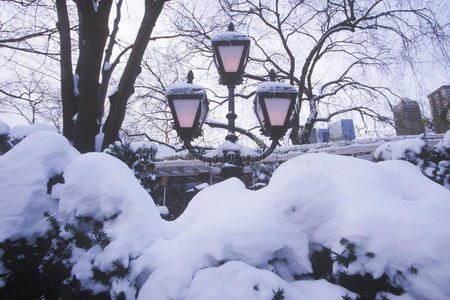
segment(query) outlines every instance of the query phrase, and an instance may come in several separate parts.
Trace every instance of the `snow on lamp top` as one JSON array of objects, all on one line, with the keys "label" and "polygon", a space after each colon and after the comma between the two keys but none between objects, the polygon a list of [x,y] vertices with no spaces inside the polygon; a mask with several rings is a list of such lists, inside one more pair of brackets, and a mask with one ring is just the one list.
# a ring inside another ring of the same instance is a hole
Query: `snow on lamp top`
[{"label": "snow on lamp top", "polygon": [[258,85],[256,93],[297,93],[296,89],[292,86],[288,84],[281,83],[277,82],[267,81],[266,82],[262,82]]},{"label": "snow on lamp top", "polygon": [[211,36],[211,42],[219,42],[238,41],[250,41],[249,37],[241,33],[234,31],[234,27],[231,22],[228,31],[216,33]]},{"label": "snow on lamp top", "polygon": [[204,88],[198,85],[194,84],[181,82],[177,82],[169,86],[166,91],[166,96],[173,95],[206,95]]},{"label": "snow on lamp top", "polygon": [[250,41],[249,37],[241,33],[233,31],[226,31],[222,32],[216,33],[211,36],[211,40],[212,42],[221,41],[246,41]]}]

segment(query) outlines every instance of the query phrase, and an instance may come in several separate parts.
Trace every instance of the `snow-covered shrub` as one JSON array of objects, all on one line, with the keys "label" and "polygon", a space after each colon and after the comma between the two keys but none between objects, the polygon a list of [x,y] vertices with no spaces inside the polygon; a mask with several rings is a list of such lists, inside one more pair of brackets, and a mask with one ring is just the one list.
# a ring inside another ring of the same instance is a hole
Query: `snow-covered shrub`
[{"label": "snow-covered shrub", "polygon": [[45,124],[38,124],[38,123],[30,125],[24,125],[18,126],[11,128],[4,122],[0,121],[0,155],[4,154],[26,137],[35,133],[43,131],[51,131],[56,132],[56,128],[53,126]]},{"label": "snow-covered shrub", "polygon": [[9,126],[5,123],[0,121],[0,155],[4,154],[12,148],[12,145],[10,139],[10,130]]},{"label": "snow-covered shrub", "polygon": [[421,160],[421,158],[425,150],[426,143],[420,138],[416,138],[412,139],[407,139],[396,141],[388,142],[381,145],[376,149],[374,153],[374,157],[376,161],[390,160],[394,159],[401,160],[405,160],[415,164],[418,164]]},{"label": "snow-covered shrub", "polygon": [[[447,213],[450,209],[448,190],[425,179],[416,167],[401,161],[371,162],[354,158],[320,153],[306,154],[282,164],[274,173],[268,186],[257,191],[250,191],[237,179],[230,179],[200,191],[181,216],[170,224],[170,235],[151,244],[138,259],[132,262],[131,278],[145,278],[137,299],[270,299],[279,288],[284,290],[285,299],[340,299],[345,296],[362,299],[368,294],[393,299],[404,291],[404,299],[449,299],[450,276],[446,270],[450,268],[450,259],[447,252],[450,246],[450,233]],[[314,253],[329,248],[325,258],[313,259]],[[318,267],[317,261],[322,262],[323,268]]]},{"label": "snow-covered shrub", "polygon": [[104,152],[116,157],[126,163],[131,168],[143,187],[151,194],[154,190],[156,180],[154,171],[155,167],[155,159],[158,148],[152,144],[142,144],[137,149],[133,148],[129,142],[116,142],[104,151]]},{"label": "snow-covered shrub", "polygon": [[[400,295],[404,293],[403,285],[406,279],[403,275],[403,271],[398,270],[396,276],[392,279],[385,273],[376,279],[371,273],[357,274],[348,274],[347,271],[352,263],[362,259],[370,261],[377,255],[371,252],[361,253],[360,247],[344,238],[340,240],[340,244],[345,247],[340,253],[335,252],[329,248],[318,245],[314,245],[311,250],[311,254],[310,259],[313,272],[311,276],[315,279],[325,279],[335,284],[342,286],[357,294],[356,298],[347,295],[341,298],[348,299],[376,299],[377,294],[389,293],[395,295]],[[412,274],[417,274],[418,270],[413,266],[407,269]]]},{"label": "snow-covered shrub", "polygon": [[[125,163],[103,152],[78,155],[65,139],[52,133],[30,135],[0,158],[0,238],[0,244],[9,238],[12,243],[7,253],[1,249],[0,288],[5,287],[9,270],[30,267],[30,276],[42,265],[49,269],[41,274],[50,274],[54,269],[60,281],[52,283],[56,291],[73,291],[107,299],[178,299],[182,300],[223,299],[306,299],[411,299],[442,300],[450,298],[450,258],[447,253],[450,248],[450,230],[448,214],[450,210],[449,191],[425,178],[418,168],[404,161],[394,160],[375,163],[354,158],[321,153],[303,155],[280,165],[265,188],[255,191],[247,190],[243,183],[233,178],[201,190],[193,199],[180,217],[172,222],[163,222],[152,199]],[[36,220],[44,209],[50,211],[50,223]],[[62,175],[65,183],[49,184],[50,179]],[[35,282],[21,273],[19,282],[27,281],[34,286]],[[6,257],[11,258],[18,267],[5,266]],[[51,240],[41,240],[52,229]]]},{"label": "snow-covered shrub", "polygon": [[[193,176],[172,177],[168,180],[168,184],[165,193],[163,187],[156,182],[155,169],[155,159],[158,149],[156,144],[146,143],[142,143],[116,142],[104,151],[104,152],[116,157],[126,163],[130,169],[132,169],[136,177],[142,185],[152,197],[156,205],[161,206],[161,215],[167,220],[172,220],[178,217],[185,209],[191,199],[199,191],[188,187],[189,185],[199,185],[201,182]],[[163,205],[164,192],[167,200],[164,207]]]},{"label": "snow-covered shrub", "polygon": [[48,228],[48,224],[43,217],[43,213],[47,211],[54,213],[58,207],[58,202],[55,194],[58,190],[57,185],[52,187],[49,192],[49,183],[52,179],[63,173],[68,164],[80,155],[61,134],[45,131],[35,133],[25,138],[12,149],[0,157],[0,241],[7,239],[16,239],[24,237],[30,240],[37,236],[43,236]]},{"label": "snow-covered shrub", "polygon": [[54,217],[47,212],[45,216],[51,227],[44,236],[37,237],[31,244],[26,239],[10,240],[8,239],[0,243],[1,260],[3,264],[3,270],[0,269],[0,277],[2,280],[2,285],[0,285],[0,299],[104,299],[109,297],[109,293],[105,293],[94,295],[88,290],[82,288],[80,282],[71,272],[73,265],[69,260],[72,254],[72,250],[71,246],[74,242],[76,238],[65,239],[60,236],[60,228]]},{"label": "snow-covered shrub", "polygon": [[66,169],[64,173],[65,182],[60,191],[59,205],[57,215],[58,222],[65,230],[60,234],[67,239],[79,237],[79,243],[75,243],[72,247],[72,254],[70,261],[73,265],[72,274],[80,281],[83,288],[98,293],[109,291],[112,298],[116,298],[123,293],[126,299],[133,299],[135,291],[135,284],[127,277],[131,261],[135,260],[158,236],[164,232],[162,228],[162,221],[150,195],[143,189],[131,170],[124,163],[110,155],[102,153],[88,153],[78,157]]},{"label": "snow-covered shrub", "polygon": [[48,131],[56,133],[57,131],[56,127],[52,125],[48,124],[36,123],[32,123],[34,124],[27,125],[23,125],[15,126],[11,128],[11,133],[10,133],[12,141],[19,141],[25,138],[26,137],[39,132]]},{"label": "snow-covered shrub", "polygon": [[47,131],[32,134],[25,138],[12,149],[0,157],[0,265],[0,299],[38,299],[44,292],[50,300],[52,293],[64,288],[60,284],[59,278],[66,278],[68,270],[58,257],[57,251],[52,248],[57,245],[55,238],[57,229],[43,217],[44,212],[49,211],[53,213],[57,211],[58,201],[53,194],[58,190],[52,179],[59,177],[64,171],[67,165],[79,154],[64,137],[56,133]]},{"label": "snow-covered shrub", "polygon": [[257,190],[263,187],[267,186],[273,173],[275,170],[279,165],[278,163],[271,164],[263,163],[257,163],[252,166],[252,185],[248,187],[253,190]]},{"label": "snow-covered shrub", "polygon": [[[66,293],[75,293],[73,299],[134,299],[134,283],[126,279],[130,263],[134,259],[162,232],[159,214],[150,196],[141,186],[130,169],[121,161],[109,155],[100,153],[91,153],[80,155],[60,134],[49,132],[31,134],[9,152],[0,157],[0,209],[0,274],[0,290],[16,300],[19,291],[26,285],[30,293],[43,293],[53,290],[56,296],[65,298]],[[42,215],[48,210],[47,219],[52,215],[50,224]],[[30,294],[24,299],[35,299],[34,294]],[[42,287],[34,286],[42,282]]]},{"label": "snow-covered shrub", "polygon": [[390,142],[380,145],[376,150],[374,154],[375,161],[379,161],[396,159],[409,161],[420,168],[423,174],[432,180],[450,189],[450,131],[447,131],[442,140],[432,148],[427,150],[425,142],[419,138],[413,139]]}]

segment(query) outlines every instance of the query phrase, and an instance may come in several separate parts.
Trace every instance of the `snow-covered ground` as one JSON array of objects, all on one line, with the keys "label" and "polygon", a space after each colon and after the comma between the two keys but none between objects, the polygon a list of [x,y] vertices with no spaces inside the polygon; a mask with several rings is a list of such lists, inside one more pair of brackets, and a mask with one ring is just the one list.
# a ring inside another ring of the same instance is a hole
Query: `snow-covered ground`
[{"label": "snow-covered ground", "polygon": [[[275,171],[268,186],[257,191],[248,191],[238,179],[230,179],[203,189],[194,197],[183,214],[176,221],[168,222],[163,220],[151,198],[139,184],[132,172],[123,162],[105,153],[90,153],[81,155],[58,133],[46,131],[31,134],[0,158],[0,239],[24,237],[31,239],[45,230],[46,225],[41,216],[45,210],[53,212],[61,225],[70,222],[82,226],[83,219],[102,222],[111,242],[104,248],[96,245],[87,250],[73,246],[72,258],[73,272],[86,288],[101,291],[107,289],[93,280],[93,267],[108,273],[116,260],[129,269],[128,275],[120,280],[112,279],[111,294],[125,293],[128,299],[133,299],[137,290],[139,299],[271,299],[273,292],[282,288],[286,299],[337,299],[354,293],[323,279],[313,281],[310,257],[313,251],[326,247],[337,253],[345,251],[343,239],[354,243],[357,259],[347,267],[334,263],[334,270],[354,274],[371,274],[375,278],[385,275],[405,289],[403,296],[388,295],[390,299],[428,299],[437,300],[450,298],[450,218],[450,191],[427,178],[414,166],[407,162],[394,160],[376,163],[354,158],[321,153],[306,154],[285,162]],[[47,183],[50,178],[64,172],[65,183],[53,186],[52,193],[47,195]]]}]

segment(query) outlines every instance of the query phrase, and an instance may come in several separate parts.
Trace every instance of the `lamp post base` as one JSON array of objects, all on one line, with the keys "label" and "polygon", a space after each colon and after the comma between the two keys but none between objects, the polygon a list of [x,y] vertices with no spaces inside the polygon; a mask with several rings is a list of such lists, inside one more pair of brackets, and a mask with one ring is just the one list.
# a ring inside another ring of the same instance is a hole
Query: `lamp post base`
[{"label": "lamp post base", "polygon": [[242,169],[242,158],[239,151],[229,150],[223,152],[224,158],[223,164],[221,168],[221,175],[226,179],[233,177],[242,178],[243,174]]},{"label": "lamp post base", "polygon": [[242,179],[243,174],[244,175],[241,167],[234,165],[229,164],[225,164],[221,167],[221,171],[220,174],[224,179],[228,179],[234,177],[241,179]]}]

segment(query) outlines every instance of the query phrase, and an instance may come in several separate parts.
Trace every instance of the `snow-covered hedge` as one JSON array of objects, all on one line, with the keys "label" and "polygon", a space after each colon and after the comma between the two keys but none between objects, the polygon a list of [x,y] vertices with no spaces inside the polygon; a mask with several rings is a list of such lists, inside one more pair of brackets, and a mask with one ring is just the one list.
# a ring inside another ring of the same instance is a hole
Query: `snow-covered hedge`
[{"label": "snow-covered hedge", "polygon": [[385,143],[379,146],[374,153],[374,157],[376,161],[393,160],[405,160],[410,162],[417,166],[422,170],[423,174],[432,180],[450,189],[450,129],[444,135],[441,141],[431,149],[427,149],[426,144],[423,140],[419,138],[396,141]]},{"label": "snow-covered hedge", "polygon": [[[350,157],[323,154],[306,154],[284,163],[275,171],[269,184],[258,191],[250,191],[236,178],[200,190],[180,217],[172,222],[162,220],[152,199],[125,164],[112,156],[101,153],[78,154],[57,133],[43,133],[29,136],[6,154],[0,157],[0,170],[8,166],[2,177],[0,223],[14,230],[4,230],[0,244],[0,296],[11,290],[12,278],[20,268],[14,268],[13,262],[20,263],[31,249],[45,249],[32,254],[37,265],[28,265],[41,280],[49,278],[47,270],[59,270],[58,291],[83,294],[80,299],[96,293],[116,299],[318,299],[428,299],[437,300],[450,298],[450,258],[447,253],[450,248],[450,191],[429,180],[414,166],[404,161],[394,160],[375,163]],[[42,210],[49,210],[47,227],[36,221]],[[61,173],[65,183],[49,184],[51,178]],[[36,146],[36,140],[45,141],[47,146]],[[21,254],[12,260],[11,249]],[[43,241],[38,236],[44,234],[42,229],[48,229]],[[29,281],[32,288],[40,288],[35,282]],[[57,267],[49,263],[54,256]],[[16,239],[26,237],[28,242]]]},{"label": "snow-covered hedge", "polygon": [[273,173],[279,165],[278,163],[269,164],[265,163],[255,163],[252,167],[252,184],[248,187],[253,190],[257,190],[262,188],[268,185],[270,181],[270,179]]},{"label": "snow-covered hedge", "polygon": [[124,142],[122,143],[117,141],[103,152],[105,152],[121,160],[128,165],[129,168],[133,170],[136,177],[144,188],[146,189],[148,193],[152,193],[154,189],[156,177],[155,176],[155,159],[158,149],[155,144],[141,143],[138,147],[134,147],[128,142]]},{"label": "snow-covered hedge", "polygon": [[34,133],[42,131],[56,131],[56,128],[52,125],[36,123],[31,125],[22,125],[11,128],[4,122],[0,121],[0,155],[2,155],[8,151],[17,144],[25,137]]},{"label": "snow-covered hedge", "polygon": [[10,150],[12,146],[10,140],[10,130],[9,126],[5,123],[1,121],[0,122],[0,156]]}]

